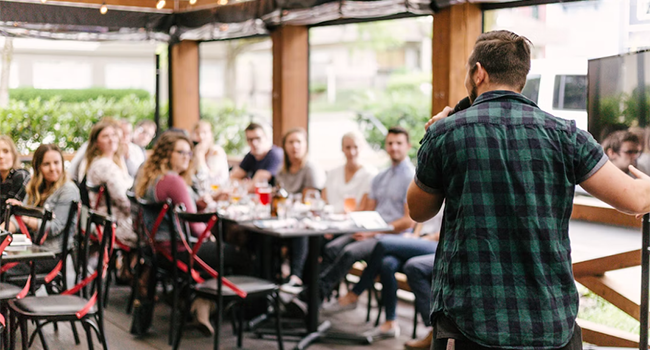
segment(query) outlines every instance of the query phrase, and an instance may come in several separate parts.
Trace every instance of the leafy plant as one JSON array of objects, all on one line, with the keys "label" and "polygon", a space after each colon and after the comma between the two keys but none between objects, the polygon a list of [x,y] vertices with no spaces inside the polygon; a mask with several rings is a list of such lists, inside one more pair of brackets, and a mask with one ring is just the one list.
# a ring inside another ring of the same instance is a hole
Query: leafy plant
[{"label": "leafy plant", "polygon": [[28,87],[9,89],[10,99],[22,101],[28,101],[39,98],[43,100],[49,100],[53,98],[59,98],[61,102],[84,102],[90,100],[97,99],[101,97],[107,99],[114,99],[118,100],[131,95],[135,95],[139,99],[147,99],[151,97],[148,91],[141,89],[115,89],[99,88],[77,89],[39,89]]},{"label": "leafy plant", "polygon": [[251,119],[248,114],[245,108],[238,108],[232,101],[226,100],[218,103],[204,99],[201,103],[201,118],[209,121],[214,130],[215,142],[223,147],[227,154],[232,155],[241,155],[246,147],[246,143],[244,131]]},{"label": "leafy plant", "polygon": [[400,126],[409,131],[411,140],[413,146],[409,152],[409,157],[414,161],[419,147],[419,141],[424,135],[424,125],[430,117],[431,96],[427,89],[421,89],[421,81],[418,77],[409,82],[401,77],[397,83],[382,91],[368,91],[357,97],[357,121],[369,144],[375,149],[380,149],[384,147],[385,135],[387,129],[393,126]]}]

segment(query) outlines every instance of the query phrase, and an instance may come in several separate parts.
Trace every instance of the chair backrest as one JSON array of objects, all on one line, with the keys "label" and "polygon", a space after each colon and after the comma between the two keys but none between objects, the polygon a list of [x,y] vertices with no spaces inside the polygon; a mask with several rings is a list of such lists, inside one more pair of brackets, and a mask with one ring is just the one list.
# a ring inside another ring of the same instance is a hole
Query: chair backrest
[{"label": "chair backrest", "polygon": [[[101,227],[101,237],[99,241],[99,248],[96,271],[98,276],[93,280],[93,285],[92,289],[97,293],[97,304],[100,310],[104,304],[103,299],[104,295],[103,291],[105,284],[104,280],[107,276],[106,270],[112,253],[115,240],[114,232],[115,228],[115,222],[106,216],[90,210],[88,216],[86,223],[86,227],[87,233],[94,226]],[[85,235],[83,241],[81,254],[85,255],[85,263],[81,269],[81,281],[89,277],[88,263],[90,255],[90,235]],[[88,297],[87,288],[82,289],[83,297]]]},{"label": "chair backrest", "polygon": [[7,204],[5,212],[5,230],[9,230],[10,218],[11,216],[18,217],[29,217],[41,219],[41,224],[35,237],[31,237],[30,233],[26,231],[26,227],[20,227],[21,233],[28,235],[34,243],[39,244],[44,236],[47,223],[49,221],[53,218],[52,212],[46,209],[41,208]]},{"label": "chair backrest", "polygon": [[61,235],[62,243],[62,250],[60,259],[62,263],[62,269],[61,269],[63,289],[67,289],[67,259],[69,255],[73,252],[70,245],[70,237],[76,237],[77,225],[75,225],[75,220],[79,220],[78,215],[81,206],[80,202],[72,201],[70,207],[68,214],[67,220]]},{"label": "chair backrest", "polygon": [[0,264],[1,262],[1,258],[4,251],[7,246],[11,243],[12,239],[12,235],[10,232],[0,228]]},{"label": "chair backrest", "polygon": [[[202,244],[208,237],[211,234],[215,234],[217,241],[218,266],[216,266],[216,272],[219,276],[223,270],[223,255],[218,252],[222,252],[223,240],[222,233],[221,220],[216,212],[208,213],[187,213],[177,206],[174,211],[174,214],[178,221],[183,232],[186,237],[190,237],[191,235],[189,224],[192,223],[204,223],[207,225],[205,230],[198,239],[193,248],[193,253],[196,253]],[[192,267],[194,263],[194,254],[191,254],[190,267]],[[217,226],[216,235],[212,229],[211,229],[215,223]]]},{"label": "chair backrest", "polygon": [[95,203],[88,203],[89,208],[96,210],[99,205],[100,201],[104,200],[105,202],[107,212],[108,216],[112,216],[111,200],[110,195],[107,188],[105,184],[99,184],[101,185],[91,187],[86,185],[86,189],[88,193],[95,193],[97,196]]}]

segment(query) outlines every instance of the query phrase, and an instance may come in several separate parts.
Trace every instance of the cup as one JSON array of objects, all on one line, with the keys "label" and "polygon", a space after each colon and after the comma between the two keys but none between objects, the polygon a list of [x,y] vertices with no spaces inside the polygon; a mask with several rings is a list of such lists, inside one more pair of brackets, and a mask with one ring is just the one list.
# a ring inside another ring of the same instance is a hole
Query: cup
[{"label": "cup", "polygon": [[349,213],[355,210],[357,205],[356,200],[356,198],[352,196],[345,196],[344,199],[344,211],[345,213]]}]

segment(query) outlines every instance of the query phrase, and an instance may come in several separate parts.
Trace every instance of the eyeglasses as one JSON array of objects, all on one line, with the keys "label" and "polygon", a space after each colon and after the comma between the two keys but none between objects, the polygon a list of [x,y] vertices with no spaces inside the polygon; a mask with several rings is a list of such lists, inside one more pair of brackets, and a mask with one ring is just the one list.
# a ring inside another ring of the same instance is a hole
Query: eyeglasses
[{"label": "eyeglasses", "polygon": [[174,150],[174,152],[180,154],[182,156],[186,156],[191,157],[193,156],[193,152],[192,151],[188,151]]},{"label": "eyeglasses", "polygon": [[618,153],[624,153],[630,156],[633,156],[638,155],[642,152],[639,150],[628,150],[626,151],[621,151]]}]

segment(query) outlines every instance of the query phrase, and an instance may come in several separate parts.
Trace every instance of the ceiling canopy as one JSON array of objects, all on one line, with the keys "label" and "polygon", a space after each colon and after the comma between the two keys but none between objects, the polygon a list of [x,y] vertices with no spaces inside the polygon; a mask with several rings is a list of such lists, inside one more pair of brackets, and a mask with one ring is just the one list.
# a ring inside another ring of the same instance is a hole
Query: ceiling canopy
[{"label": "ceiling canopy", "polygon": [[0,1],[0,35],[52,39],[85,40],[99,41],[108,40],[151,40],[168,41],[191,40],[218,40],[267,35],[272,28],[285,25],[301,25],[312,26],[426,15],[431,15],[441,8],[461,3],[470,2],[509,7],[554,2],[546,0],[503,1],[495,0],[364,0],[72,0],[60,1],[38,0],[23,0],[19,1]]}]

